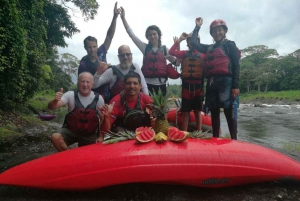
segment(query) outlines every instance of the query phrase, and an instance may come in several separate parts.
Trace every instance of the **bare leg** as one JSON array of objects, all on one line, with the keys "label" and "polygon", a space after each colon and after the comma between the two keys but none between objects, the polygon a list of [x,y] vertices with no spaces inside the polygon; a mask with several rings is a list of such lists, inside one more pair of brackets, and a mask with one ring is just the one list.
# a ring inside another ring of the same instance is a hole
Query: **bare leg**
[{"label": "bare leg", "polygon": [[51,140],[54,146],[59,152],[67,150],[67,146],[64,140],[64,139],[60,133],[53,133],[51,136]]},{"label": "bare leg", "polygon": [[181,126],[183,131],[187,131],[189,120],[189,112],[182,112],[182,125]]},{"label": "bare leg", "polygon": [[196,125],[197,131],[201,131],[202,121],[201,110],[194,110],[195,119],[196,121]]}]

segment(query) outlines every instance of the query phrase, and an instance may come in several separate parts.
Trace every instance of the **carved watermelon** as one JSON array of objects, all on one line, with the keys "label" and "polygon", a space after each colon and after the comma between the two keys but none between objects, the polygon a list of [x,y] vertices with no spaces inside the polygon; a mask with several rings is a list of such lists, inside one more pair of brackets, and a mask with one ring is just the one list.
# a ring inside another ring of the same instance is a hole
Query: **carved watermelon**
[{"label": "carved watermelon", "polygon": [[168,139],[171,141],[178,142],[182,142],[188,138],[189,137],[189,133],[184,131],[182,131],[175,127],[170,127],[168,131]]},{"label": "carved watermelon", "polygon": [[155,131],[150,127],[140,127],[136,129],[135,132],[136,136],[135,134],[135,140],[140,143],[144,143],[149,142],[153,140],[154,140],[155,135]]}]

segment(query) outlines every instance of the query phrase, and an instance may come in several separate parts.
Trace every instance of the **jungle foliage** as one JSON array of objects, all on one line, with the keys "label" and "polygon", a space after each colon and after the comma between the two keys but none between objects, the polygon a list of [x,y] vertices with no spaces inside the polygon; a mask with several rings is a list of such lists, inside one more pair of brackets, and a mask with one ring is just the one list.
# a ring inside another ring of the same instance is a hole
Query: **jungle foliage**
[{"label": "jungle foliage", "polygon": [[62,55],[60,60],[57,52],[56,47],[66,47],[65,38],[69,38],[79,32],[71,18],[68,11],[74,12],[75,7],[80,10],[85,20],[94,19],[99,6],[96,0],[63,0],[59,1],[53,0],[0,0],[0,42],[0,91],[1,97],[0,102],[1,108],[5,107],[10,103],[23,103],[32,97],[39,90],[49,87],[54,90],[56,86],[64,86],[66,89],[73,84],[69,74],[74,66],[74,61],[78,62],[74,56],[69,54]]}]

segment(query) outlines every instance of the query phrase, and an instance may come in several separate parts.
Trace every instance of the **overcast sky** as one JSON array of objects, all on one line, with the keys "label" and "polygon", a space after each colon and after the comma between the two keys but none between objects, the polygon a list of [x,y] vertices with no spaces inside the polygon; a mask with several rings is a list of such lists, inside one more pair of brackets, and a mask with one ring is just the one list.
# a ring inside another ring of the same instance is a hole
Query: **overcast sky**
[{"label": "overcast sky", "polygon": [[[130,26],[138,37],[145,42],[147,42],[145,35],[146,28],[151,25],[157,25],[162,30],[162,43],[169,48],[173,45],[173,36],[180,36],[182,32],[192,32],[195,26],[195,18],[199,17],[203,17],[203,24],[200,31],[201,43],[208,44],[212,44],[212,39],[209,33],[209,26],[212,21],[216,19],[223,19],[227,24],[229,29],[227,34],[227,38],[236,42],[237,46],[241,49],[257,45],[265,45],[272,49],[276,49],[279,55],[283,56],[300,49],[300,0],[193,0],[147,0],[118,0],[118,7],[122,6],[125,10],[127,20]],[[81,32],[66,40],[68,44],[68,48],[59,48],[59,53],[69,53],[74,55],[80,60],[86,53],[83,44],[84,38],[90,35],[96,37],[100,46],[103,43],[113,16],[113,10],[115,1],[109,0],[98,0],[99,5],[98,14],[94,19],[85,23],[79,12],[71,18]],[[141,66],[142,64],[142,54],[132,41],[125,30],[120,17],[118,17],[116,31],[110,48],[109,48],[107,57],[108,63],[114,64],[118,64],[117,50],[119,46],[124,44],[129,45],[133,54],[133,60]],[[186,41],[181,42],[181,49],[186,49]],[[170,81],[170,83],[178,83],[178,81]]]}]

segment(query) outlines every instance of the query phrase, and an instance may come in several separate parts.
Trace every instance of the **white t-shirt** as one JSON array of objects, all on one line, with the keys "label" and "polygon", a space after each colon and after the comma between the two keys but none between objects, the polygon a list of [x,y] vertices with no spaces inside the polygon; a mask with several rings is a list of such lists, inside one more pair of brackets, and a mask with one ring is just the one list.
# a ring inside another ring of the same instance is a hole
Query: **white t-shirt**
[{"label": "white t-shirt", "polygon": [[[74,91],[69,91],[65,93],[64,93],[61,99],[65,104],[68,104],[68,111],[70,112],[75,108],[75,104]],[[94,91],[93,93],[92,90],[89,96],[81,96],[79,92],[78,95],[80,101],[84,107],[85,108],[90,104],[91,104],[95,97]],[[102,106],[104,105],[104,101],[101,95],[99,95],[99,100],[98,98],[97,106],[103,107]]]},{"label": "white t-shirt", "polygon": [[[115,75],[113,74],[113,70],[110,68],[109,68],[101,75],[94,74],[94,83],[93,88],[96,88],[105,84],[109,82],[110,84],[110,88],[112,88],[115,83],[117,79],[117,75]],[[148,95],[149,95],[148,89],[144,76],[141,71],[140,67],[135,63],[133,63],[134,67],[137,68],[133,71],[139,74],[141,78],[142,90],[142,92]],[[124,75],[126,75],[129,71],[131,69],[127,69],[125,70],[120,67],[120,65],[116,65],[117,69]]]},{"label": "white t-shirt", "polygon": [[[137,47],[139,48],[143,55],[145,55],[145,51],[146,47],[148,44],[142,41],[134,34],[133,30],[129,27],[127,30],[127,32]],[[158,79],[160,78],[145,78],[147,83],[149,84],[156,85],[161,85],[165,83],[166,79],[164,78]],[[179,65],[180,63],[181,62],[175,60],[177,59],[169,54],[169,50],[166,46],[167,54],[165,57],[166,59],[172,63],[173,63],[176,61],[176,65]],[[152,47],[152,49],[155,53],[158,49],[158,47]]]}]

